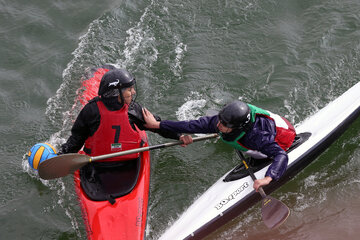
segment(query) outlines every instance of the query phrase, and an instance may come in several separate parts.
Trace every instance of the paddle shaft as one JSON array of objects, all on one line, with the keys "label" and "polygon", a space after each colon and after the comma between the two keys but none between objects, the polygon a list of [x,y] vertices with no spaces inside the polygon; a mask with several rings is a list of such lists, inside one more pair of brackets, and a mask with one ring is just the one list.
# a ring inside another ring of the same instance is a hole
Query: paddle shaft
[{"label": "paddle shaft", "polygon": [[[118,152],[109,154],[92,157],[90,158],[90,162],[104,159],[114,157],[121,156],[129,154],[138,153],[151,150],[163,148],[172,146],[179,145],[183,144],[183,142],[179,140],[180,141],[165,143],[161,144],[152,146],[145,147]],[[216,134],[211,134],[204,136],[193,138],[193,142],[195,142],[209,139],[213,138],[218,137],[218,134],[214,133]]]},{"label": "paddle shaft", "polygon": [[[251,177],[253,181],[257,180],[257,179],[252,170],[248,165],[245,157],[241,151],[237,150],[236,151],[236,152],[241,159],[246,169],[249,173],[249,174]],[[260,194],[264,199],[267,196],[262,187],[258,187],[260,188],[258,190]]]}]

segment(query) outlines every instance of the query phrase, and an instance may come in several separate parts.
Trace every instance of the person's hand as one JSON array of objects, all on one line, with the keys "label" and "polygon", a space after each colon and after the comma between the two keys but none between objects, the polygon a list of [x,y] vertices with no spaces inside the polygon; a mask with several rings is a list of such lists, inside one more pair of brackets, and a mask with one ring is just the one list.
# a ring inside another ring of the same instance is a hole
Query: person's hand
[{"label": "person's hand", "polygon": [[179,140],[183,142],[183,143],[185,143],[180,146],[185,147],[189,144],[193,143],[193,139],[192,139],[191,135],[181,135],[179,139]]},{"label": "person's hand", "polygon": [[143,108],[142,111],[144,119],[146,123],[144,126],[149,129],[159,129],[160,127],[160,122],[158,122],[150,111],[145,108]]},{"label": "person's hand", "polygon": [[259,191],[257,190],[261,187],[268,185],[272,180],[272,178],[268,176],[264,177],[266,178],[260,179],[255,180],[253,186],[257,193]]}]

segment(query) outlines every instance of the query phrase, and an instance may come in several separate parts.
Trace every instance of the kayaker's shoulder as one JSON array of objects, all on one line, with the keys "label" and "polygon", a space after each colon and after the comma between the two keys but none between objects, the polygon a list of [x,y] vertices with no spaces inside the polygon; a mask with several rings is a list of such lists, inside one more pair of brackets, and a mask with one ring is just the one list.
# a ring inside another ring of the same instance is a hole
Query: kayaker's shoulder
[{"label": "kayaker's shoulder", "polygon": [[88,117],[94,117],[95,115],[99,115],[99,109],[97,105],[97,102],[101,100],[100,99],[99,97],[94,97],[96,98],[91,99],[83,108],[80,113],[80,115],[86,115]]},{"label": "kayaker's shoulder", "polygon": [[95,97],[88,101],[88,103],[84,106],[91,104],[97,104],[95,103],[99,101],[102,99],[98,96]]},{"label": "kayaker's shoulder", "polygon": [[142,111],[142,107],[139,103],[133,102],[129,105],[128,112],[129,115],[134,117],[138,119],[143,119]]}]

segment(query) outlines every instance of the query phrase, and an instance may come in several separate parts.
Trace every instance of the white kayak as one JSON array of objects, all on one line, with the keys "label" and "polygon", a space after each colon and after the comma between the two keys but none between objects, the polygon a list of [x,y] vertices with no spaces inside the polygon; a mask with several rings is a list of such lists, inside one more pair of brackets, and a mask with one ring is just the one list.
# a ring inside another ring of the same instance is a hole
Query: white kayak
[{"label": "white kayak", "polygon": [[[240,214],[261,200],[260,194],[255,192],[253,188],[253,181],[244,168],[237,166],[224,175],[216,182],[189,207],[165,232],[160,238],[160,240],[195,239],[201,239]],[[314,160],[340,136],[360,114],[360,83],[359,82],[325,107],[304,121],[295,128],[298,135],[294,145],[288,154],[289,158],[288,167],[285,173],[279,181],[273,182],[264,188],[266,194],[270,193],[291,179]],[[257,178],[263,178],[271,162],[269,162],[264,165],[253,169]]]}]

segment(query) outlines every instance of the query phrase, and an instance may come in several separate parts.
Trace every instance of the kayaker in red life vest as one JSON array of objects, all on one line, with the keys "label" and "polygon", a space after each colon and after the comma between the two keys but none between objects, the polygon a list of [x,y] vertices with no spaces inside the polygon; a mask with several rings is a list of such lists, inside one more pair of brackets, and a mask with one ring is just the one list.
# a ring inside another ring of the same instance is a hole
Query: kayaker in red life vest
[{"label": "kayaker in red life vest", "polygon": [[[108,72],[104,74],[101,80],[98,92],[98,96],[89,101],[83,108],[79,114],[71,130],[71,134],[66,143],[62,145],[59,154],[72,153],[78,152],[85,143],[84,152],[89,155],[93,156],[111,153],[112,148],[121,147],[113,143],[120,142],[126,145],[127,142],[129,146],[121,146],[128,149],[141,147],[140,144],[141,140],[136,128],[143,130],[149,130],[157,133],[164,137],[183,141],[185,146],[192,140],[190,136],[184,136],[171,130],[161,129],[152,129],[146,127],[142,112],[142,106],[133,100],[136,93],[134,86],[136,82],[134,76],[125,70],[112,67]],[[156,120],[162,120],[158,117],[155,117]]]},{"label": "kayaker in red life vest", "polygon": [[266,173],[264,178],[255,181],[253,186],[257,192],[258,188],[267,185],[273,180],[278,180],[283,174],[287,168],[288,156],[286,152],[293,142],[296,135],[294,127],[284,118],[270,112],[246,103],[239,101],[235,101],[228,104],[220,111],[218,115],[201,117],[197,120],[183,121],[172,121],[166,120],[160,121],[156,120],[150,112],[143,108],[143,114],[147,127],[178,132],[179,133],[214,133],[218,132],[222,140],[236,149],[243,151],[248,155],[256,159],[272,158],[273,161]]}]

